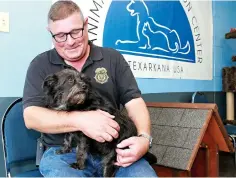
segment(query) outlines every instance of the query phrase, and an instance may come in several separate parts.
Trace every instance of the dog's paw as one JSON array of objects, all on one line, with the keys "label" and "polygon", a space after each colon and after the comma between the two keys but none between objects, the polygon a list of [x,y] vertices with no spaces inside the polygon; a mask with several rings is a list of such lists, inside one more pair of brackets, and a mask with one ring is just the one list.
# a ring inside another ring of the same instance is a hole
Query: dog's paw
[{"label": "dog's paw", "polygon": [[71,167],[75,169],[79,169],[77,163],[74,163],[70,164]]},{"label": "dog's paw", "polygon": [[59,149],[57,151],[56,149],[56,154],[64,154],[63,151],[64,150]]},{"label": "dog's paw", "polygon": [[105,172],[103,173],[103,177],[115,177],[115,171],[111,172]]},{"label": "dog's paw", "polygon": [[72,167],[72,168],[81,170],[85,169],[85,166],[84,165],[80,165],[76,163],[73,163],[69,165]]},{"label": "dog's paw", "polygon": [[115,177],[115,173],[116,173],[118,167],[114,165],[113,166],[109,165],[110,166],[105,166],[103,172],[103,176],[106,177]]},{"label": "dog's paw", "polygon": [[72,152],[72,149],[68,149],[64,150],[62,149],[58,149],[57,151],[56,149],[56,154],[63,154]]}]

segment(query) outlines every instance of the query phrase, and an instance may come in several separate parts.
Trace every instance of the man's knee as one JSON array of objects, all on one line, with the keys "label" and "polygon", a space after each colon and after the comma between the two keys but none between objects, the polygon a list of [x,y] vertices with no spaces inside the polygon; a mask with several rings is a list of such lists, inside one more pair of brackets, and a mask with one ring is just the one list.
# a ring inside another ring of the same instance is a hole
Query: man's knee
[{"label": "man's knee", "polygon": [[121,167],[118,171],[116,175],[118,177],[157,177],[157,176],[154,170],[146,160],[142,158],[138,161],[127,167],[123,168]]}]

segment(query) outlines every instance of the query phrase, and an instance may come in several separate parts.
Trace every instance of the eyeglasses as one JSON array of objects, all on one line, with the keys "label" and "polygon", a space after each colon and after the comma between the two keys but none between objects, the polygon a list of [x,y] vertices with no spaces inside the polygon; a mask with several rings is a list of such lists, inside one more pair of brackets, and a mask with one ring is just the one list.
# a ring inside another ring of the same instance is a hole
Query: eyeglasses
[{"label": "eyeglasses", "polygon": [[67,36],[69,35],[74,39],[81,38],[83,35],[84,26],[83,28],[75,29],[68,33],[62,33],[56,34],[52,34],[52,32],[50,32],[52,36],[55,40],[55,41],[59,43],[64,42],[67,40]]}]

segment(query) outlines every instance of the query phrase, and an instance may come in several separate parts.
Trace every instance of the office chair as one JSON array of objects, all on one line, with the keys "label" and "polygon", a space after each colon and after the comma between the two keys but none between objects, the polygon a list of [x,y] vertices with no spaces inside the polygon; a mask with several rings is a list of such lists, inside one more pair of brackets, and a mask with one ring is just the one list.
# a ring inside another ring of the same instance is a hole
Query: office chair
[{"label": "office chair", "polygon": [[3,145],[4,157],[6,172],[6,177],[42,177],[35,163],[36,159],[36,148],[37,140],[40,136],[40,133],[26,128],[23,117],[22,98],[20,98],[11,103],[5,112],[3,116],[2,123],[2,139]]},{"label": "office chair", "polygon": [[192,96],[191,102],[194,103],[208,103],[208,101],[203,92],[194,92]]}]

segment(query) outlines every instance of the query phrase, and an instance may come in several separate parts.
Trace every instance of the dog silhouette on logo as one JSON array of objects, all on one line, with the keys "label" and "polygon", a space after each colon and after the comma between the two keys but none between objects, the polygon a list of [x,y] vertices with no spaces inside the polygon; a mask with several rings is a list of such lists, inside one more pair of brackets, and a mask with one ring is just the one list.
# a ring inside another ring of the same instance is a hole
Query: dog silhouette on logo
[{"label": "dog silhouette on logo", "polygon": [[[145,0],[131,0],[126,7],[127,11],[130,12],[130,16],[136,17],[137,21],[136,26],[136,32],[137,40],[134,41],[130,40],[122,40],[118,39],[115,44],[119,46],[122,44],[137,44],[140,49],[159,50],[172,53],[188,54],[190,51],[190,45],[188,40],[184,46],[181,43],[180,37],[176,31],[177,30],[171,29],[163,25],[158,24],[153,17],[149,15],[149,10],[147,6],[144,1]],[[160,35],[163,40],[159,44],[155,38],[155,37],[159,37],[157,38],[160,39]],[[152,38],[149,37],[151,36]]]}]

